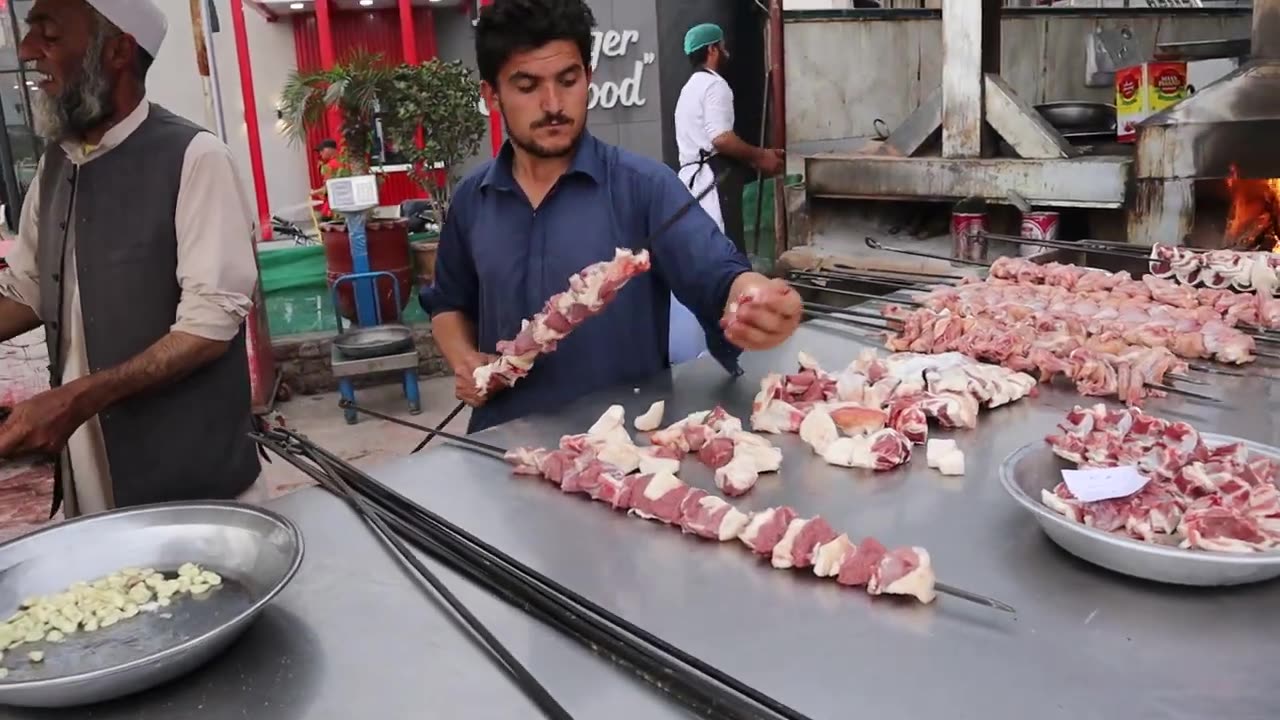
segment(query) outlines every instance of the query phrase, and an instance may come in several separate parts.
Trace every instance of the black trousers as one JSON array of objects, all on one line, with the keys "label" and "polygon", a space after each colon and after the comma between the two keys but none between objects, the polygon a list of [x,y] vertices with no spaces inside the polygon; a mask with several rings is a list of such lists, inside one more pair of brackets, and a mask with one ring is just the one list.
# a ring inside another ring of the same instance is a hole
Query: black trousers
[{"label": "black trousers", "polygon": [[[742,203],[742,199],[747,173],[745,167],[737,162],[719,155],[715,155],[693,165],[705,165],[710,168],[714,178],[720,178],[715,191],[717,195],[726,235],[742,253],[746,254]],[[691,190],[695,189],[697,174],[687,183]]]}]

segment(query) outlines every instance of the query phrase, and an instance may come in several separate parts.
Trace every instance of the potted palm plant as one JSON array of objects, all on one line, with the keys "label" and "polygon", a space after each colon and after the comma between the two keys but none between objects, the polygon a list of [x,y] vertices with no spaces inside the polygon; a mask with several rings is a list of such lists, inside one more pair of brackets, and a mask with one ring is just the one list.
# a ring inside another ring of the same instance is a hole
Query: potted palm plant
[{"label": "potted palm plant", "polygon": [[[383,108],[382,127],[391,143],[404,155],[411,165],[410,176],[427,195],[436,231],[443,226],[462,163],[476,154],[487,129],[485,118],[477,110],[480,98],[478,81],[471,70],[459,61],[448,62],[435,59],[416,65],[401,65],[392,72],[387,88],[380,96]],[[437,241],[430,239],[413,243],[419,281],[428,284],[432,281]]]},{"label": "potted palm plant", "polygon": [[[361,50],[352,54],[331,69],[292,73],[282,90],[280,110],[285,131],[294,142],[304,142],[309,129],[321,124],[329,110],[337,110],[341,125],[339,129],[342,169],[336,176],[373,175],[371,164],[376,141],[375,124],[380,105],[396,69],[387,65],[382,56]],[[392,272],[399,286],[400,304],[396,305],[394,289],[386,281],[378,282],[375,290],[383,323],[398,317],[409,299],[412,279],[408,242],[407,222],[403,220],[373,220],[366,214],[351,218],[363,224],[370,270]],[[354,270],[350,235],[346,222],[328,222],[321,226],[329,282]],[[338,291],[338,310],[344,317],[354,320],[356,315],[352,284],[344,284]]]}]

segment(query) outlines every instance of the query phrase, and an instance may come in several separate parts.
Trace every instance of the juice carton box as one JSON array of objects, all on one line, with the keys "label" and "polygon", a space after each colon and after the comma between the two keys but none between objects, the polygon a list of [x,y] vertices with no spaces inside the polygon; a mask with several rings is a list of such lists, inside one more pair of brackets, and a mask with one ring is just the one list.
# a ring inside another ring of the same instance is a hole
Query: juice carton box
[{"label": "juice carton box", "polygon": [[1136,137],[1136,126],[1149,117],[1183,100],[1187,95],[1187,66],[1185,62],[1149,62],[1117,70],[1115,78],[1117,121],[1117,139],[1122,142],[1133,142]]}]

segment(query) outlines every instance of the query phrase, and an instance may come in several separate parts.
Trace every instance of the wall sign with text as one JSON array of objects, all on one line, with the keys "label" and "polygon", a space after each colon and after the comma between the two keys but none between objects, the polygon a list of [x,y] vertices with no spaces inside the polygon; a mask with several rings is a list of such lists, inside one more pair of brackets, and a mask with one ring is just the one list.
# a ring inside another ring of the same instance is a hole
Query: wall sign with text
[{"label": "wall sign with text", "polygon": [[[594,32],[590,63],[596,78],[590,85],[588,105],[589,109],[611,109],[617,107],[642,107],[648,102],[641,92],[646,68],[656,62],[656,53],[636,50],[641,34],[635,30],[611,30]],[[609,75],[617,79],[601,81],[599,77],[600,64],[602,60],[612,61],[607,64]],[[488,116],[488,108],[482,97],[479,106],[480,113]]]}]

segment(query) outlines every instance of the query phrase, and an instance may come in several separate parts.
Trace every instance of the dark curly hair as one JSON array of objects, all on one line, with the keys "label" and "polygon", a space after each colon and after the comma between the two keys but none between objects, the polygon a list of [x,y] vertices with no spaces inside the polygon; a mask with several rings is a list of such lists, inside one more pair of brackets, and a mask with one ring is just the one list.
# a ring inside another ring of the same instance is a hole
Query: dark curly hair
[{"label": "dark curly hair", "polygon": [[581,53],[584,66],[589,66],[593,41],[592,31],[596,24],[593,13],[584,0],[497,0],[481,9],[475,31],[475,48],[480,78],[495,87],[500,69],[515,53],[535,49],[557,40],[568,40],[577,45]]}]

